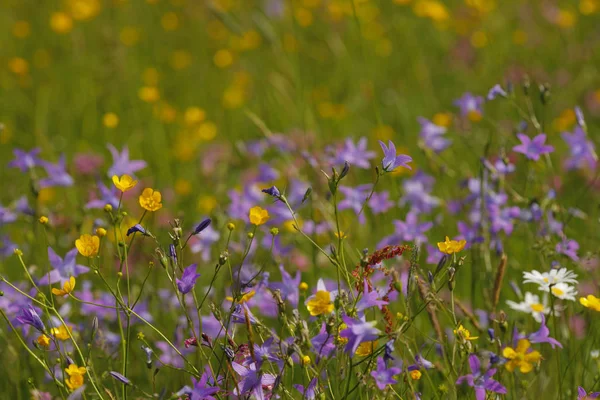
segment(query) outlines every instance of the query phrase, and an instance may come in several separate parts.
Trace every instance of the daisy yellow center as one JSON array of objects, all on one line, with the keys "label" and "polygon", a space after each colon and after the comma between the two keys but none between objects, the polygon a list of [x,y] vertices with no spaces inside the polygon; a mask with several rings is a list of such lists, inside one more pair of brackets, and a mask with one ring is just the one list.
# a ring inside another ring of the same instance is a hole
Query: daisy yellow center
[{"label": "daisy yellow center", "polygon": [[537,312],[542,312],[544,308],[544,306],[542,304],[538,303],[534,304],[533,304],[530,306],[532,311]]},{"label": "daisy yellow center", "polygon": [[558,288],[554,287],[552,289],[552,293],[557,296],[565,295],[563,294],[566,293],[562,290]]}]

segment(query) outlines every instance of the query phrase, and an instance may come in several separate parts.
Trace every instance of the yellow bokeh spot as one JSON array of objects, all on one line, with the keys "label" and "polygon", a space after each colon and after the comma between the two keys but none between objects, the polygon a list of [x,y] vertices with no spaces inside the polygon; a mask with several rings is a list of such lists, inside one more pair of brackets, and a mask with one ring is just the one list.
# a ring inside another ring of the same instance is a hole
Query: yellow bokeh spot
[{"label": "yellow bokeh spot", "polygon": [[140,33],[138,29],[132,26],[127,26],[122,28],[120,32],[119,37],[120,41],[126,46],[131,47],[138,43],[140,37]]},{"label": "yellow bokeh spot", "polygon": [[244,33],[241,37],[239,41],[239,45],[242,50],[252,50],[257,48],[261,45],[262,39],[259,33],[255,30],[251,30]]},{"label": "yellow bokeh spot", "polygon": [[386,142],[386,144],[388,140],[392,140],[395,134],[395,133],[392,127],[388,125],[380,125],[376,127],[371,131],[371,136],[375,138],[376,140],[380,140]]},{"label": "yellow bokeh spot", "polygon": [[443,127],[448,127],[451,125],[453,116],[452,113],[446,112],[444,113],[437,113],[433,116],[432,121],[434,124]]},{"label": "yellow bokeh spot", "polygon": [[235,86],[226,89],[223,95],[222,103],[225,108],[233,109],[241,107],[244,104],[246,97],[245,91],[242,88]]},{"label": "yellow bokeh spot", "polygon": [[215,209],[217,205],[217,200],[215,196],[206,195],[204,196],[200,196],[198,199],[197,206],[198,210],[205,213],[209,213]]},{"label": "yellow bokeh spot", "polygon": [[600,8],[600,1],[598,0],[581,0],[579,3],[579,10],[582,15],[590,15],[596,13]]},{"label": "yellow bokeh spot", "polygon": [[418,0],[414,6],[413,5],[413,10],[416,15],[422,17],[429,18],[436,22],[442,22],[446,21],[451,17],[447,9],[443,3],[433,0]]},{"label": "yellow bokeh spot", "polygon": [[477,48],[481,48],[485,47],[488,43],[488,38],[486,33],[482,31],[475,31],[471,36],[470,41],[473,47]]},{"label": "yellow bokeh spot", "polygon": [[170,63],[171,67],[175,70],[182,70],[187,68],[191,65],[192,61],[192,54],[185,50],[175,50],[171,55],[170,59]]},{"label": "yellow bokeh spot", "polygon": [[306,27],[310,26],[313,22],[313,15],[311,11],[305,8],[298,8],[294,11],[294,15],[297,22],[301,27]]},{"label": "yellow bokeh spot", "polygon": [[172,12],[168,12],[162,16],[161,20],[161,24],[164,30],[167,31],[174,31],[178,29],[179,25],[179,18],[176,13]]},{"label": "yellow bokeh spot", "polygon": [[576,15],[572,12],[568,10],[564,10],[560,9],[557,13],[555,21],[556,25],[560,27],[565,29],[570,28],[574,26],[576,22]]},{"label": "yellow bokeh spot", "polygon": [[229,32],[226,26],[219,20],[211,20],[207,25],[207,32],[211,39],[217,41],[221,41],[226,40],[229,35]]},{"label": "yellow bokeh spot", "polygon": [[204,110],[198,107],[193,106],[187,108],[184,113],[184,120],[187,125],[194,125],[204,120],[206,115]]},{"label": "yellow bokeh spot", "polygon": [[24,75],[28,74],[29,70],[29,63],[24,59],[20,57],[15,57],[11,59],[10,59],[8,63],[8,66],[11,72],[17,75]]},{"label": "yellow bokeh spot", "polygon": [[150,67],[145,69],[142,75],[142,79],[145,85],[150,86],[156,86],[158,85],[159,77],[159,73],[157,69],[155,68]]},{"label": "yellow bokeh spot", "polygon": [[526,43],[527,41],[527,36],[526,32],[523,31],[518,29],[513,32],[513,43],[517,44],[518,45],[522,45]]},{"label": "yellow bokeh spot", "polygon": [[213,58],[213,61],[216,66],[220,68],[226,68],[232,65],[234,59],[233,54],[230,50],[226,49],[221,49],[216,52]]},{"label": "yellow bokeh spot", "polygon": [[160,94],[157,88],[155,87],[149,86],[145,86],[141,88],[140,88],[138,92],[138,96],[141,100],[145,102],[152,103],[158,101],[160,98]]},{"label": "yellow bokeh spot", "polygon": [[31,31],[31,28],[29,22],[21,20],[22,21],[17,21],[13,26],[12,32],[15,37],[20,38],[25,38],[30,35]]},{"label": "yellow bokeh spot", "polygon": [[114,128],[118,126],[119,122],[119,118],[115,113],[109,112],[110,113],[106,113],[103,117],[103,125],[108,128]]},{"label": "yellow bokeh spot", "polygon": [[77,20],[87,20],[92,18],[96,16],[100,11],[101,7],[100,0],[69,0],[68,4],[70,8],[70,13],[73,18]]},{"label": "yellow bokeh spot", "polygon": [[185,179],[181,178],[180,178],[176,180],[174,189],[177,194],[180,195],[184,196],[189,195],[192,191],[192,186],[191,182]]},{"label": "yellow bokeh spot", "polygon": [[210,121],[206,121],[199,126],[196,132],[196,137],[201,140],[208,141],[212,140],[216,137],[217,133],[217,128],[216,124]]},{"label": "yellow bokeh spot", "polygon": [[73,21],[70,15],[64,12],[55,12],[51,14],[50,21],[50,26],[53,31],[60,34],[64,34],[68,33],[72,30],[73,26]]}]

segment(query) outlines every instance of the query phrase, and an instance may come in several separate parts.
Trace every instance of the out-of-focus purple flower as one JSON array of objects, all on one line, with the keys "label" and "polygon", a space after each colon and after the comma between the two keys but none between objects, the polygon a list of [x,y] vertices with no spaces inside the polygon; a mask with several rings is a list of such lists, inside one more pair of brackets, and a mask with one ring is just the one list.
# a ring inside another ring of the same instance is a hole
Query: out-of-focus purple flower
[{"label": "out-of-focus purple flower", "polygon": [[475,389],[476,400],[485,400],[486,396],[486,391],[502,394],[506,394],[507,392],[506,388],[498,382],[491,378],[496,373],[496,369],[492,368],[482,374],[480,362],[478,358],[474,353],[469,356],[469,365],[472,373],[458,378],[455,385],[459,385],[466,383]]},{"label": "out-of-focus purple flower", "polygon": [[[82,385],[71,393],[67,398],[67,400],[81,400],[83,397],[84,392],[87,386],[88,385]],[[45,399],[39,399],[42,400],[47,400]]]},{"label": "out-of-focus purple flower", "polygon": [[447,131],[446,127],[440,126],[435,124],[429,120],[423,117],[419,117],[418,120],[421,126],[421,130],[419,134],[420,139],[422,140],[425,147],[437,153],[441,152],[451,145],[452,141],[448,139],[443,136]]},{"label": "out-of-focus purple flower", "polygon": [[495,99],[500,96],[501,97],[507,97],[507,95],[506,91],[502,88],[500,84],[495,84],[489,91],[487,95],[487,100],[491,101]]},{"label": "out-of-focus purple flower", "polygon": [[351,138],[347,138],[342,148],[340,149],[329,148],[328,150],[334,154],[329,161],[332,164],[341,164],[347,162],[359,168],[368,169],[370,166],[369,160],[375,157],[375,152],[367,150],[367,137],[361,137],[356,145]]},{"label": "out-of-focus purple flower", "polygon": [[0,206],[0,226],[15,222],[18,218],[17,214],[12,211],[7,207]]},{"label": "out-of-focus purple flower", "polygon": [[258,167],[258,174],[257,181],[260,182],[268,182],[273,181],[278,179],[280,175],[278,171],[274,168],[268,164],[264,163],[261,163]]},{"label": "out-of-focus purple flower", "polygon": [[418,212],[412,211],[407,214],[405,221],[397,220],[394,221],[395,229],[395,234],[383,240],[383,245],[389,245],[400,242],[407,242],[414,241],[418,243],[422,243],[427,241],[425,234],[434,224],[431,222],[418,223]]},{"label": "out-of-focus purple flower", "polygon": [[471,93],[467,92],[460,98],[454,101],[454,105],[460,108],[461,115],[465,116],[474,121],[480,120],[483,113],[482,107],[484,101],[483,97],[479,96],[475,96]]},{"label": "out-of-focus purple flower", "polygon": [[297,271],[294,278],[284,269],[283,265],[280,265],[280,269],[282,277],[282,282],[270,282],[269,287],[273,290],[279,290],[281,295],[282,299],[288,301],[293,308],[297,307],[299,299],[299,291],[298,287],[301,282],[301,276],[300,271]]},{"label": "out-of-focus purple flower", "polygon": [[149,234],[144,227],[140,224],[136,224],[128,229],[126,235],[126,236],[130,236],[132,234],[137,232],[140,233],[145,236],[149,236]]},{"label": "out-of-focus purple flower", "polygon": [[379,299],[379,293],[375,290],[369,292],[369,285],[366,278],[364,281],[364,286],[362,295],[360,299],[356,304],[356,310],[361,312],[368,308],[377,306],[380,310],[383,305],[387,305],[389,302]]},{"label": "out-of-focus purple flower", "polygon": [[585,389],[581,387],[578,387],[578,396],[577,400],[584,400],[595,399],[600,397],[600,392],[593,392],[587,393]]},{"label": "out-of-focus purple flower", "polygon": [[50,263],[53,268],[50,272],[45,274],[40,280],[38,284],[42,285],[46,285],[68,280],[71,276],[76,277],[81,274],[86,273],[90,270],[88,267],[76,263],[76,257],[79,251],[75,248],[65,254],[64,259],[57,255],[55,251],[50,247],[48,247],[48,256]]},{"label": "out-of-focus purple flower", "polygon": [[537,135],[532,140],[525,134],[520,133],[516,135],[522,143],[514,147],[513,146],[513,151],[524,154],[528,159],[538,161],[541,155],[548,154],[554,151],[554,147],[550,145],[545,145],[546,139],[546,135],[542,133]]},{"label": "out-of-focus purple flower", "polygon": [[17,247],[15,243],[11,241],[8,235],[4,235],[0,236],[0,258],[6,258],[12,255],[14,251]]},{"label": "out-of-focus purple flower", "polygon": [[394,206],[394,202],[392,202],[389,198],[390,195],[388,191],[384,191],[379,193],[374,192],[372,196],[368,202],[368,204],[374,214],[379,214],[384,213]]},{"label": "out-of-focus purple flower", "polygon": [[97,186],[100,192],[100,198],[92,200],[87,203],[85,207],[91,209],[99,209],[103,208],[106,204],[110,204],[113,208],[117,209],[119,202],[119,198],[116,187],[110,189],[100,182],[98,182]]},{"label": "out-of-focus purple flower", "polygon": [[249,364],[248,368],[235,362],[232,362],[233,369],[239,374],[241,379],[238,383],[236,388],[233,391],[236,396],[249,395],[254,395],[256,399],[265,399],[265,395],[263,390],[263,386],[270,387],[274,384],[276,378],[274,375],[260,372],[260,368],[257,368],[256,363]]},{"label": "out-of-focus purple flower", "polygon": [[397,167],[404,167],[408,169],[413,169],[406,163],[412,162],[412,157],[405,155],[397,155],[396,148],[393,142],[389,139],[387,147],[383,141],[378,141],[383,151],[384,155],[382,162],[383,171],[388,172],[394,171]]},{"label": "out-of-focus purple flower", "polygon": [[210,218],[206,218],[197,225],[193,233],[191,234],[196,235],[197,235],[203,231],[210,225],[212,221]]},{"label": "out-of-focus purple flower", "polygon": [[433,189],[435,179],[422,171],[418,171],[414,176],[408,179],[403,182],[403,195],[400,201],[400,205],[403,206],[407,204],[411,206],[411,209],[426,213],[430,212],[441,203],[440,199],[435,197],[430,194]]},{"label": "out-of-focus purple flower", "polygon": [[[364,184],[353,188],[353,187],[344,186],[342,185],[338,188],[340,192],[344,194],[345,198],[337,204],[339,210],[351,209],[358,215],[363,206],[370,191],[373,185],[369,184]],[[364,213],[361,213],[359,217],[359,221],[362,225],[365,221]]]},{"label": "out-of-focus purple flower", "polygon": [[8,166],[12,168],[19,168],[22,172],[26,172],[36,166],[42,166],[43,161],[39,157],[41,150],[40,148],[34,148],[29,152],[19,149],[15,148],[13,151],[14,159],[8,163]]},{"label": "out-of-focus purple flower", "polygon": [[210,258],[212,245],[219,240],[220,236],[219,232],[210,225],[203,231],[202,235],[192,237],[190,240],[190,248],[193,254],[200,253],[203,261],[208,261]]},{"label": "out-of-focus purple flower", "polygon": [[380,331],[374,327],[375,321],[366,322],[362,320],[353,319],[347,316],[343,316],[343,320],[347,327],[347,328],[339,332],[340,337],[347,338],[348,341],[345,347],[346,352],[353,356],[356,350],[361,343],[369,341],[373,341],[379,337]]},{"label": "out-of-focus purple flower", "polygon": [[316,386],[318,381],[316,376],[309,383],[307,387],[305,389],[303,385],[298,384],[294,384],[293,387],[301,393],[303,397],[301,398],[308,400],[314,400],[316,396]]},{"label": "out-of-focus purple flower", "polygon": [[193,389],[189,394],[191,400],[217,400],[212,395],[220,391],[220,388],[217,386],[207,386],[208,379],[208,375],[205,371],[201,376],[200,380],[196,380],[192,378],[193,385]]},{"label": "out-of-focus purple flower", "polygon": [[[42,392],[37,389],[32,389],[30,393],[31,395],[31,400],[52,400],[52,394],[48,392]],[[75,400],[70,398],[71,396],[66,400]]]},{"label": "out-of-focus purple flower", "polygon": [[113,162],[112,166],[108,169],[108,176],[111,177],[115,175],[120,176],[124,174],[135,176],[134,173],[146,167],[147,163],[142,160],[129,160],[129,151],[127,146],[124,146],[122,151],[120,153],[112,144],[108,144],[107,147],[111,153],[113,158]]},{"label": "out-of-focus purple flower", "polygon": [[176,279],[176,283],[179,291],[183,294],[186,294],[190,292],[194,286],[198,277],[200,277],[200,274],[197,274],[197,264],[195,263],[184,269],[181,279]]},{"label": "out-of-focus purple flower", "polygon": [[277,199],[281,198],[281,194],[277,187],[273,186],[269,187],[271,188],[263,189],[261,190],[262,192],[267,194]]},{"label": "out-of-focus purple flower", "polygon": [[598,159],[593,142],[587,139],[584,129],[578,126],[574,129],[573,133],[564,132],[560,135],[569,147],[570,157],[566,159],[565,163],[566,169],[573,169],[582,168],[587,164],[588,168],[595,169]]},{"label": "out-of-focus purple flower", "polygon": [[334,336],[328,333],[325,324],[323,323],[320,330],[318,334],[311,339],[311,343],[318,357],[328,357],[331,352],[335,349]]},{"label": "out-of-focus purple flower", "polygon": [[561,242],[557,243],[555,250],[559,253],[565,255],[570,258],[574,261],[579,261],[579,256],[578,258],[577,252],[579,249],[579,244],[575,240],[571,239],[564,238]]},{"label": "out-of-focus purple flower", "polygon": [[399,382],[392,377],[398,374],[401,372],[401,369],[396,367],[387,367],[386,363],[382,357],[377,357],[377,369],[371,371],[371,375],[375,380],[377,386],[380,390],[384,390],[387,385],[393,385]]},{"label": "out-of-focus purple flower", "polygon": [[529,335],[528,339],[532,343],[549,343],[553,349],[556,346],[563,348],[562,344],[555,339],[549,336],[549,330],[545,323],[545,316],[541,312],[541,325],[539,330]]},{"label": "out-of-focus purple flower", "polygon": [[17,321],[22,324],[26,324],[32,326],[39,331],[43,333],[46,329],[44,324],[40,317],[34,308],[30,304],[26,307],[22,308],[16,318]]},{"label": "out-of-focus purple flower", "polygon": [[47,178],[40,179],[39,184],[39,188],[57,187],[55,186],[64,187],[68,187],[73,185],[74,181],[72,177],[66,171],[66,164],[65,157],[66,156],[62,155],[57,163],[55,164],[44,161],[43,160],[42,164],[48,175]]},{"label": "out-of-focus purple flower", "polygon": [[123,375],[115,371],[110,371],[109,374],[115,379],[126,385],[130,385],[131,383],[131,381]]}]

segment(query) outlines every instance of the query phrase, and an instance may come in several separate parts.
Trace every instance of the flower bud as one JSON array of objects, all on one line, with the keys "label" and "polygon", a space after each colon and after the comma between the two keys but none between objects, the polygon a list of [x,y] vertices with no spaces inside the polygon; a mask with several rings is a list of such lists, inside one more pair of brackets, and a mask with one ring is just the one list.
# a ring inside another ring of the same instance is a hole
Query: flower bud
[{"label": "flower bud", "polygon": [[39,220],[38,220],[40,224],[44,225],[48,224],[49,220],[48,217],[44,216],[40,216]]},{"label": "flower bud", "polygon": [[97,228],[95,232],[99,237],[103,237],[106,236],[107,232],[105,228],[100,227],[98,228]]},{"label": "flower bud", "polygon": [[106,212],[110,212],[114,209],[113,208],[111,204],[106,204],[104,207],[104,211]]},{"label": "flower bud", "polygon": [[272,227],[270,231],[271,235],[275,236],[279,234],[279,229],[275,227]]},{"label": "flower bud", "polygon": [[247,236],[249,239],[253,239],[254,238],[254,234],[253,232],[249,232],[248,231]]},{"label": "flower bud", "polygon": [[227,228],[229,231],[233,231],[235,228],[235,224],[234,224],[230,222],[230,223],[227,224]]}]

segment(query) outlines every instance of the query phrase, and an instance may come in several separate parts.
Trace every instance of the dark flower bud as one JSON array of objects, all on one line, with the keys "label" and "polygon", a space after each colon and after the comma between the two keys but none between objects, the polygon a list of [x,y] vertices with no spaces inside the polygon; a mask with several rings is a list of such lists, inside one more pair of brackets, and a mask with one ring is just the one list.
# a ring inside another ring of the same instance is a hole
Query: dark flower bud
[{"label": "dark flower bud", "polygon": [[99,324],[99,322],[97,316],[94,316],[92,323],[91,335],[91,339],[90,342],[93,342],[95,338],[95,336],[98,330]]},{"label": "dark flower bud", "polygon": [[442,270],[446,263],[448,259],[447,255],[444,254],[441,258],[437,265],[434,275],[436,275]]},{"label": "dark flower bud", "polygon": [[211,223],[212,222],[210,218],[207,218],[205,219],[197,225],[193,233],[193,235],[196,235],[200,233],[208,227]]},{"label": "dark flower bud", "polygon": [[144,227],[140,224],[136,224],[128,229],[126,235],[129,236],[134,233],[138,232],[145,236],[149,236],[149,234]]},{"label": "dark flower bud", "polygon": [[309,187],[306,191],[301,202],[302,205],[311,195],[312,193],[312,187]]},{"label": "dark flower bud", "polygon": [[219,259],[219,266],[221,266],[225,264],[227,262],[228,258],[229,255],[227,251],[224,251],[220,254]]},{"label": "dark flower bud", "polygon": [[493,328],[488,328],[487,332],[490,339],[491,340],[493,341],[495,338],[495,333]]},{"label": "dark flower bud", "polygon": [[432,285],[434,282],[434,276],[431,271],[427,271],[428,279],[429,284]]},{"label": "dark flower bud", "polygon": [[339,176],[338,181],[338,182],[342,179],[347,175],[349,171],[350,165],[346,160],[344,163],[344,166]]},{"label": "dark flower bud", "polygon": [[126,385],[130,385],[131,383],[131,381],[120,373],[114,371],[110,371],[109,373],[112,377]]},{"label": "dark flower bud", "polygon": [[185,348],[187,348],[192,347],[190,346],[198,347],[198,342],[196,338],[189,338],[185,340],[184,343]]},{"label": "dark flower bud", "polygon": [[271,188],[263,189],[261,190],[262,192],[267,194],[277,199],[281,198],[281,194],[277,187],[273,186],[269,187]]},{"label": "dark flower bud", "polygon": [[155,251],[163,268],[167,269],[169,265],[168,259],[164,252],[160,248],[156,248]]},{"label": "dark flower bud", "polygon": [[171,258],[173,261],[174,265],[177,265],[178,263],[176,251],[175,245],[171,244],[169,246],[169,254]]}]

